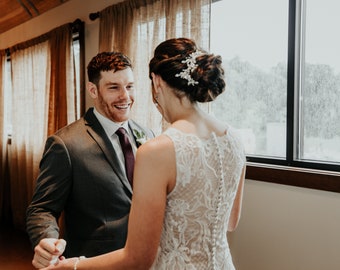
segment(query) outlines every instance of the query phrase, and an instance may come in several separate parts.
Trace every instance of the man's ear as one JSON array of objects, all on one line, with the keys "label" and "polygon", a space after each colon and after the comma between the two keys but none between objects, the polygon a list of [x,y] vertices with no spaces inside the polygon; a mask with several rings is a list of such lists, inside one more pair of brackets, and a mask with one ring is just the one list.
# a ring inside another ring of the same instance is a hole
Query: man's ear
[{"label": "man's ear", "polygon": [[90,82],[88,82],[87,88],[89,93],[92,98],[97,98],[98,94],[98,90],[96,85],[94,83]]}]

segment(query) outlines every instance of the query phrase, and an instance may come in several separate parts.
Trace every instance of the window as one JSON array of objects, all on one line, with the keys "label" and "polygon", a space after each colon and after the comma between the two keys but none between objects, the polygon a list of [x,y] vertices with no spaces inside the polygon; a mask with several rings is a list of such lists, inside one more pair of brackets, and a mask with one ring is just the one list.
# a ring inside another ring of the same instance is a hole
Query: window
[{"label": "window", "polygon": [[269,156],[283,158],[286,154],[286,136],[287,78],[286,73],[287,67],[288,1],[278,1],[266,0],[254,1],[250,0],[242,1],[235,1],[221,0],[212,5],[211,46],[211,51],[222,55],[227,78],[227,90],[212,107],[213,112],[224,120],[230,123],[239,130],[245,144],[247,155]]},{"label": "window", "polygon": [[81,80],[83,79],[81,75],[81,48],[79,38],[79,34],[77,33],[73,39],[73,50],[74,56],[75,62],[74,60],[75,70],[75,75],[76,93],[75,98],[77,99],[78,105],[77,107],[76,105],[76,119],[80,119],[82,112],[83,114],[83,109],[81,105],[82,100],[81,95],[83,94],[81,90],[82,86],[81,84]]},{"label": "window", "polygon": [[4,84],[4,132],[7,132],[8,135],[12,134],[11,115],[11,106],[12,94],[11,73],[11,65],[10,60],[8,55],[5,65]]},{"label": "window", "polygon": [[297,142],[297,158],[301,160],[309,160],[339,164],[340,160],[340,104],[339,100],[340,94],[340,62],[337,56],[340,45],[340,37],[334,33],[340,23],[340,18],[336,12],[340,7],[339,1],[327,0],[323,1],[313,0],[309,0],[302,3],[300,8],[301,12],[301,24],[299,68],[300,75],[297,78],[300,85],[298,94],[299,100],[298,129],[300,132]]},{"label": "window", "polygon": [[[81,67],[82,63],[81,61],[82,57],[82,52],[83,48],[81,48],[80,41],[79,33],[78,32],[73,36],[72,48],[74,57],[75,73],[75,93],[76,91],[75,98],[77,99],[76,114],[76,119],[80,118],[81,114],[82,114],[84,109],[82,104],[84,99],[81,95],[84,95],[82,88],[83,88]],[[9,52],[8,51],[7,60],[5,64],[4,83],[4,126],[9,138],[11,138],[12,132],[12,87],[12,78],[11,61]]]},{"label": "window", "polygon": [[237,128],[244,142],[250,170],[248,177],[252,179],[268,181],[340,192],[340,147],[340,60],[336,57],[340,42],[339,36],[335,35],[340,19],[336,12],[340,7],[340,2],[329,0],[324,1],[312,0],[283,0],[279,1],[265,0],[254,1],[250,0],[236,1],[223,0],[212,2],[210,51],[222,55],[226,73],[227,89],[211,107],[212,112],[219,118]]}]

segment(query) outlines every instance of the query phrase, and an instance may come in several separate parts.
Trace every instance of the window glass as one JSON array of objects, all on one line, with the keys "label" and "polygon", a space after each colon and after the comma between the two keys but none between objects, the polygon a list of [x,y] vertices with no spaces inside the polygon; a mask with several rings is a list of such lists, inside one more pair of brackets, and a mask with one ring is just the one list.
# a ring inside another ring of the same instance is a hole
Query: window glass
[{"label": "window glass", "polygon": [[303,44],[302,48],[301,75],[300,105],[299,124],[300,129],[298,158],[306,160],[336,162],[340,162],[340,62],[339,57],[340,37],[337,33],[339,32],[340,18],[339,14],[340,6],[340,2],[332,0],[309,0],[304,2],[305,12],[305,31],[302,37]]},{"label": "window glass", "polygon": [[75,81],[76,93],[75,97],[77,101],[76,112],[76,119],[80,118],[81,114],[80,108],[81,110],[80,101],[80,97],[81,93],[80,86],[80,44],[78,39],[77,39],[73,41],[72,46],[74,56],[75,74]]},{"label": "window glass", "polygon": [[211,36],[210,51],[222,55],[226,76],[227,89],[211,106],[211,111],[217,117],[238,129],[243,139],[247,155],[264,156],[270,156],[280,158],[286,156],[287,71],[288,18],[288,0],[275,1],[271,0],[221,0],[213,3],[211,12]]},{"label": "window glass", "polygon": [[4,131],[9,135],[13,134],[12,133],[11,116],[11,108],[12,94],[11,75],[11,65],[10,61],[6,61],[5,65],[4,84]]}]

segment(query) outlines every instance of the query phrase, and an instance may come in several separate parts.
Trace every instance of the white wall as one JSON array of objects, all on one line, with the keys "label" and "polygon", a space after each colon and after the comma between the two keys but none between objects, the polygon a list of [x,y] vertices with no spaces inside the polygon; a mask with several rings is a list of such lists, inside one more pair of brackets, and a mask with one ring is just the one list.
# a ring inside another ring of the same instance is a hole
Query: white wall
[{"label": "white wall", "polygon": [[[228,236],[235,264],[238,270],[340,270],[340,194],[247,180],[245,190],[242,216],[238,229]],[[85,21],[85,64],[98,52],[98,41],[99,21],[90,21],[88,17],[89,13],[100,11],[106,7],[119,2],[121,0],[71,0],[52,10],[0,35],[0,49],[4,49],[26,40],[33,38],[51,30],[56,27],[68,22],[72,22],[78,18]],[[91,105],[87,98],[87,107]]]},{"label": "white wall", "polygon": [[261,182],[251,180],[247,180],[245,187],[243,210],[239,226],[236,231],[228,235],[235,266],[237,270],[340,270],[340,194],[329,192]]}]

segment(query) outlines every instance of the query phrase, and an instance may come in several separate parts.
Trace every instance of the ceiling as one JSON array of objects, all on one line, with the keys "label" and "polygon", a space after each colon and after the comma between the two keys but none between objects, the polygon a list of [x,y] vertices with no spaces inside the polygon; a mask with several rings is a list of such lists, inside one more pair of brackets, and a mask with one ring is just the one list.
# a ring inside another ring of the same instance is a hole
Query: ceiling
[{"label": "ceiling", "polygon": [[69,0],[0,0],[0,8],[1,12],[0,19],[0,34],[5,32],[31,19],[40,15],[45,12],[58,6]]}]

